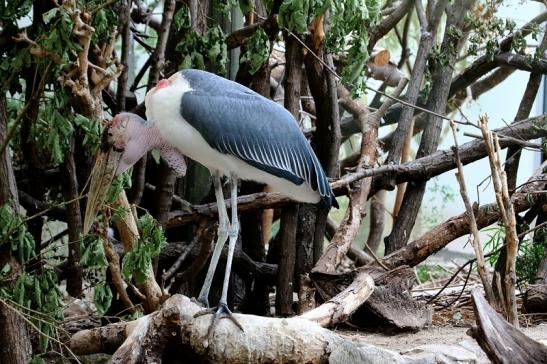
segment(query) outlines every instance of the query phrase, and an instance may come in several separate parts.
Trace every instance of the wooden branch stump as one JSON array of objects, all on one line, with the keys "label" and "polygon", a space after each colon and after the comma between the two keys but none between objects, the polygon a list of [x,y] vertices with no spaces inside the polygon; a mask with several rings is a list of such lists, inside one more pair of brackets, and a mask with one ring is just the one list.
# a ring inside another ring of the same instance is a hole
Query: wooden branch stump
[{"label": "wooden branch stump", "polygon": [[540,363],[545,363],[547,359],[547,346],[535,341],[510,324],[487,303],[479,289],[474,289],[472,292],[473,303],[477,322],[477,326],[470,329],[467,333],[475,338],[492,362],[497,363],[527,364]]},{"label": "wooden branch stump", "polygon": [[358,270],[341,274],[318,272],[312,273],[311,277],[318,293],[326,301],[330,301],[334,296],[338,297],[342,295],[341,291],[347,292],[360,275],[371,276],[376,286],[374,290],[364,303],[356,308],[350,319],[352,324],[362,327],[379,327],[388,331],[415,331],[431,324],[432,316],[432,308],[413,300],[409,292],[415,279],[412,269],[405,267],[399,267],[387,272],[375,266],[359,268]]},{"label": "wooden branch stump", "polygon": [[527,313],[547,313],[547,284],[535,284],[529,286],[527,291],[524,297],[523,305]]}]

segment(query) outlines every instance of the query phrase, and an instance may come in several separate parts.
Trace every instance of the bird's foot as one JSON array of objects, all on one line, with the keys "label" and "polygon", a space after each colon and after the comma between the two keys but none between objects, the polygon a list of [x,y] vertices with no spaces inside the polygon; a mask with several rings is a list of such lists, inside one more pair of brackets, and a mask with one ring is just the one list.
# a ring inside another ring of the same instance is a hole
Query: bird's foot
[{"label": "bird's foot", "polygon": [[223,303],[219,303],[218,307],[207,308],[195,314],[194,318],[205,315],[209,314],[213,314],[212,321],[210,326],[208,330],[208,335],[209,341],[212,339],[215,327],[216,327],[220,319],[225,318],[229,318],[241,331],[245,331],[242,326],[233,315],[229,308],[228,308],[227,304]]}]

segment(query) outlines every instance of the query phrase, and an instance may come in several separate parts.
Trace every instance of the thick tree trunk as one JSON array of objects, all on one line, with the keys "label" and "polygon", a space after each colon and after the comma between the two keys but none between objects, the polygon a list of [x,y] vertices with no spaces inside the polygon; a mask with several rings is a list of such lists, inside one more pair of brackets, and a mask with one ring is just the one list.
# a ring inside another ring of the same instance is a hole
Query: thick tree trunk
[{"label": "thick tree trunk", "polygon": [[[545,227],[535,230],[533,242],[535,244],[542,244],[545,250],[544,255],[539,265],[534,284],[529,285],[527,290],[523,298],[523,307],[528,314],[533,312],[542,313],[547,313],[547,233],[547,229]],[[541,210],[536,221],[536,226],[546,222],[547,220],[547,211]]]},{"label": "thick tree trunk", "polygon": [[[0,363],[27,364],[31,357],[32,349],[26,323],[18,313],[12,307],[0,302]],[[18,207],[17,189],[10,156],[10,150],[8,146],[0,156],[0,206],[6,203],[10,203],[14,211],[18,211]],[[11,252],[4,246],[0,251],[0,266],[4,267],[7,263],[11,266],[12,274],[14,281],[21,270],[19,263],[11,256]],[[0,144],[4,141],[7,135],[7,125],[6,102],[5,94],[0,93]]]},{"label": "thick tree trunk", "polygon": [[[422,202],[427,181],[408,182],[400,210],[391,233],[385,240],[386,255],[404,246],[408,241]],[[448,65],[441,65],[440,61],[434,62],[434,76],[432,88],[426,108],[437,113],[445,113],[453,68],[457,55],[458,43],[462,42],[464,37],[459,38],[446,31],[441,47],[443,49],[453,49],[447,54],[448,60]],[[436,116],[429,114],[427,125],[424,130],[416,158],[427,156],[436,151],[439,143],[443,120]],[[454,27],[458,29],[463,25],[464,16],[473,2],[469,0],[455,2],[448,10],[446,28]],[[393,144],[387,161],[396,162],[400,156],[402,145]],[[424,43],[423,47],[430,46],[429,43]],[[413,115],[413,108],[408,112]],[[411,125],[409,119],[407,129]],[[404,138],[400,142],[404,144]],[[398,129],[403,126],[399,124]]]},{"label": "thick tree trunk", "polygon": [[293,303],[293,281],[296,252],[296,238],[298,209],[298,205],[284,207],[281,219],[280,232],[281,236],[279,240],[280,244],[278,266],[278,276],[276,290],[276,315],[281,316],[291,316],[294,314]]},{"label": "thick tree trunk", "polygon": [[[310,90],[314,100],[316,111],[316,130],[312,138],[312,146],[328,177],[335,177],[338,171],[338,156],[341,140],[338,104],[336,86],[336,82],[333,75],[318,60],[311,52],[307,52],[304,58],[306,73]],[[325,228],[328,215],[328,211],[318,207],[315,224],[314,241],[314,263],[318,260],[322,254]],[[332,55],[325,55],[322,46],[322,39],[315,40],[312,35],[310,44],[312,49],[315,54],[323,59],[325,63],[332,69]],[[322,19],[316,18],[315,23],[322,27]]]},{"label": "thick tree trunk", "polygon": [[70,146],[65,156],[65,160],[62,166],[63,180],[64,185],[63,190],[65,201],[71,201],[67,206],[67,220],[69,244],[68,243],[67,291],[70,295],[77,298],[81,296],[82,292],[82,268],[80,264],[80,235],[83,227],[79,200],[79,190],[76,172],[76,167],[74,161],[74,153],[75,147],[73,137],[70,141]]}]

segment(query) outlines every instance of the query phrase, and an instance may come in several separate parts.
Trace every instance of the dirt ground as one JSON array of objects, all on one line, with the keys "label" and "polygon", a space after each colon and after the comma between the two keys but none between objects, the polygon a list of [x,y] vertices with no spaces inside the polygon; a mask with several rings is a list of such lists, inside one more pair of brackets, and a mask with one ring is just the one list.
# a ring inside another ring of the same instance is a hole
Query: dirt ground
[{"label": "dirt ground", "polygon": [[[470,308],[464,307],[459,308],[451,308],[434,313],[432,326],[418,332],[412,333],[412,332],[393,334],[378,333],[378,332],[349,331],[340,332],[340,334],[353,341],[369,344],[394,351],[403,354],[407,353],[413,349],[425,345],[446,345],[462,347],[476,354],[479,363],[488,363],[490,362],[475,340],[467,334],[468,329],[475,323],[474,315]],[[547,321],[542,316],[542,320],[533,320],[525,316],[521,316],[521,330],[530,337],[547,345]]]},{"label": "dirt ground", "polygon": [[[421,345],[436,344],[457,345],[465,341],[469,341],[476,342],[473,338],[466,334],[468,327],[438,327],[434,326],[415,333],[404,333],[389,335],[380,333],[364,332],[359,332],[358,336],[360,341],[398,352],[404,352]],[[524,333],[535,340],[547,342],[547,323],[535,326],[525,328],[521,328]],[[354,340],[357,333],[344,332]]]}]

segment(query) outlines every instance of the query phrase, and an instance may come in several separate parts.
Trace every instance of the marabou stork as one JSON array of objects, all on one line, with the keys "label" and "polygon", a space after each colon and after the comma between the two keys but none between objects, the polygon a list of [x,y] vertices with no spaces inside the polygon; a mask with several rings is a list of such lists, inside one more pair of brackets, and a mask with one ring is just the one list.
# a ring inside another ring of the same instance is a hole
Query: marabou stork
[{"label": "marabou stork", "polygon": [[[208,72],[188,69],[179,72],[167,79],[160,80],[157,85],[146,94],[145,100],[147,121],[132,113],[122,113],[114,117],[105,131],[101,150],[93,172],[84,227],[86,234],[95,217],[113,176],[122,173],[152,149],[160,149],[162,157],[178,175],[184,175],[186,168],[184,155],[210,168],[218,206],[219,222],[217,240],[208,270],[198,301],[208,308],[208,296],[215,270],[225,242],[229,239],[229,246],[221,299],[217,307],[202,312],[214,314],[212,328],[221,316],[229,317],[238,325],[227,306],[227,293],[232,260],[239,229],[237,210],[237,179],[252,180],[270,185],[274,191],[279,192],[297,201],[309,203],[321,203],[325,208],[338,205],[321,165],[293,116],[280,105],[239,84]],[[229,221],[221,184],[221,176],[227,176],[231,183],[231,222]]]}]

